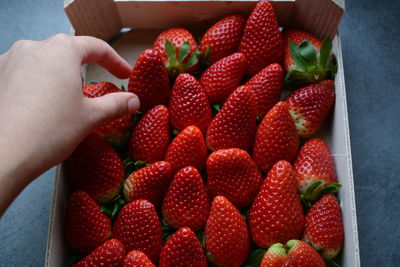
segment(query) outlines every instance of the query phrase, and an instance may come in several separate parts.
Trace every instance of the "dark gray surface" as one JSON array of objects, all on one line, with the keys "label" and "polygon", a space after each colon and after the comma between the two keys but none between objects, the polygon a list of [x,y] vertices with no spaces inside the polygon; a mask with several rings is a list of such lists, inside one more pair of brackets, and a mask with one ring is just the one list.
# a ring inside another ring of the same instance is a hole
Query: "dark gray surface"
[{"label": "dark gray surface", "polygon": [[[398,136],[400,132],[400,87],[399,83],[400,71],[399,65],[400,59],[399,49],[400,41],[400,1],[353,0],[346,2],[346,13],[340,27],[343,52],[351,136],[354,175],[356,194],[361,261],[364,266],[400,266],[400,218],[400,142]],[[42,266],[44,262],[47,234],[47,226],[53,179],[52,169],[30,185],[19,197],[0,220],[0,266]],[[69,23],[62,10],[62,1],[47,0],[35,1],[20,1],[0,2],[0,53],[6,51],[14,41],[21,39],[30,39],[39,40],[58,32],[68,33],[70,28]]]}]

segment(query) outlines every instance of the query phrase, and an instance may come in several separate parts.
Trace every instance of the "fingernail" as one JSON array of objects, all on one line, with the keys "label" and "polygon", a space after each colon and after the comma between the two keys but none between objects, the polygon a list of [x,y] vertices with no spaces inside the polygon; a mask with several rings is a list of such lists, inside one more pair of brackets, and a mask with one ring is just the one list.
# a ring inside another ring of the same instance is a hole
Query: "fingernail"
[{"label": "fingernail", "polygon": [[129,113],[131,114],[137,111],[140,107],[140,102],[138,97],[136,96],[138,95],[132,94],[133,95],[128,101],[128,105]]}]

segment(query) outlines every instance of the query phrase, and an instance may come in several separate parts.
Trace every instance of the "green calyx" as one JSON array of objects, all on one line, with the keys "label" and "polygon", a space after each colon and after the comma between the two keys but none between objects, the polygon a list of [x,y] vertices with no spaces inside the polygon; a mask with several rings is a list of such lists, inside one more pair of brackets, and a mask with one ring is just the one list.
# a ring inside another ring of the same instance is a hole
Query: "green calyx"
[{"label": "green calyx", "polygon": [[121,208],[125,205],[126,202],[125,199],[119,197],[115,200],[101,206],[101,212],[107,215],[111,218],[112,221],[114,221]]},{"label": "green calyx", "polygon": [[326,194],[335,193],[339,191],[341,187],[341,185],[337,183],[330,184],[326,186],[325,181],[321,180],[319,180],[315,182],[308,186],[305,192],[301,197],[302,201],[310,202],[314,202],[319,199],[322,195]]},{"label": "green calyx", "polygon": [[184,73],[189,69],[193,67],[198,64],[201,53],[199,50],[197,50],[191,54],[189,58],[190,52],[190,46],[188,41],[185,41],[179,48],[178,55],[176,55],[176,50],[174,45],[169,39],[165,39],[165,50],[168,60],[167,66],[166,67],[169,73],[172,78],[176,78],[179,74]]},{"label": "green calyx", "polygon": [[328,78],[333,79],[338,67],[336,56],[331,52],[332,48],[332,42],[330,39],[326,38],[322,43],[318,56],[317,50],[311,42],[307,40],[303,40],[300,44],[296,44],[289,39],[289,44],[290,52],[295,63],[294,69],[287,73],[285,77],[285,84],[287,88],[296,88],[304,85],[318,82]]}]

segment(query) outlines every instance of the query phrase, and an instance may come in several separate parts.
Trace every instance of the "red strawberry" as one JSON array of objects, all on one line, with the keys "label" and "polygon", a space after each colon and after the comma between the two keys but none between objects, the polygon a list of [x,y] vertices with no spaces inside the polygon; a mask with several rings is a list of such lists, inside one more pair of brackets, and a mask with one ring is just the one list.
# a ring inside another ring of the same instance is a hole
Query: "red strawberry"
[{"label": "red strawberry", "polygon": [[237,209],[225,198],[221,196],[217,196],[213,200],[209,218],[208,218],[205,231],[205,240],[207,255],[209,259],[214,265],[221,266],[232,266],[230,267],[240,266],[244,263],[248,255],[250,246],[250,241],[248,229],[245,220]]},{"label": "red strawberry", "polygon": [[101,212],[100,208],[97,204],[85,191],[80,190],[72,193],[69,200],[65,225],[65,235],[66,241],[70,246],[79,251],[84,253],[88,253],[103,243],[111,236],[111,222],[109,218]]},{"label": "red strawberry", "polygon": [[140,98],[140,111],[145,112],[157,105],[165,105],[168,103],[170,94],[169,87],[169,80],[167,71],[162,62],[160,55],[153,49],[147,49],[142,52],[138,58],[131,74],[128,86],[129,92],[135,93]]},{"label": "red strawberry", "polygon": [[332,43],[330,39],[327,39],[323,42],[314,36],[301,30],[293,29],[288,29],[283,32],[284,54],[284,66],[287,73],[285,80],[289,85],[305,85],[318,82],[328,78],[333,78],[335,73],[337,72],[337,61],[335,56],[331,51],[332,47]]},{"label": "red strawberry", "polygon": [[239,52],[243,53],[247,60],[247,65],[246,69],[247,73],[253,75],[257,73],[267,66],[273,63],[281,63],[283,58],[283,45],[282,38],[276,16],[272,6],[270,2],[264,0],[259,1],[247,20],[239,48]]},{"label": "red strawberry", "polygon": [[207,158],[208,154],[204,138],[199,128],[193,126],[189,126],[182,131],[178,135],[171,143],[168,148],[165,158],[166,161],[170,162],[172,167],[173,173],[175,173],[182,168],[187,166],[191,166],[195,167],[198,171],[202,172],[205,168]]},{"label": "red strawberry", "polygon": [[163,215],[168,224],[174,228],[179,228],[185,226],[190,227],[192,230],[197,231],[204,228],[207,219],[209,214],[210,206],[210,202],[205,185],[204,184],[202,178],[197,170],[193,167],[189,166],[182,169],[176,174],[171,183],[165,196],[162,206]]},{"label": "red strawberry", "polygon": [[269,247],[268,251],[264,254],[260,267],[295,267],[292,263],[291,259],[287,255],[285,247],[280,243],[277,243]]},{"label": "red strawberry", "polygon": [[267,172],[277,161],[282,160],[292,161],[296,155],[298,150],[299,142],[296,129],[285,102],[278,102],[266,115],[258,128],[255,140],[253,152],[253,158],[254,160],[262,171]]},{"label": "red strawberry", "polygon": [[68,180],[70,181],[75,189],[81,189],[87,191],[98,203],[105,203],[110,201],[118,195],[123,181],[125,172],[123,163],[120,157],[107,142],[98,135],[96,134],[90,134],[79,145],[66,161],[66,167]]},{"label": "red strawberry", "polygon": [[185,29],[181,28],[170,28],[159,35],[156,39],[153,45],[153,49],[157,51],[161,56],[165,66],[172,77],[176,77],[181,73],[190,72],[196,69],[198,64],[200,51],[198,51],[198,47],[196,41],[194,37],[190,32]]},{"label": "red strawberry", "polygon": [[155,267],[155,266],[150,260],[143,252],[135,250],[133,250],[126,255],[123,261],[123,267]]},{"label": "red strawberry", "polygon": [[[121,146],[127,142],[131,130],[133,125],[133,120],[132,115],[128,115],[115,120],[105,124],[95,129],[93,132],[99,135],[103,138],[107,140],[112,144],[117,146]],[[83,92],[84,96],[91,98],[99,97],[109,93],[123,92],[111,82],[100,82],[96,84],[88,84],[83,87]]]},{"label": "red strawberry", "polygon": [[219,113],[213,119],[207,131],[206,138],[208,148],[213,151],[224,148],[238,148],[246,150],[249,150],[253,142],[256,129],[256,115],[254,99],[251,90],[245,86],[240,86],[231,94]]},{"label": "red strawberry", "polygon": [[314,248],[321,251],[324,258],[328,259],[332,259],[339,253],[343,246],[344,230],[339,203],[335,197],[331,194],[328,194],[321,197],[310,209],[305,218],[306,222],[303,237],[304,240],[312,244]]},{"label": "red strawberry", "polygon": [[169,135],[169,114],[168,109],[164,106],[160,105],[153,108],[146,113],[139,122],[134,129],[130,139],[130,144],[129,148],[131,157],[135,160],[139,160],[151,163],[162,160],[168,147],[170,138]]},{"label": "red strawberry", "polygon": [[252,77],[245,85],[249,87],[252,91],[254,95],[256,101],[257,107],[257,114],[263,117],[280,99],[281,94],[283,85],[282,78],[283,80],[283,72],[282,67],[278,64],[271,64]]},{"label": "red strawberry", "polygon": [[301,88],[295,91],[285,100],[288,104],[289,110],[297,129],[299,137],[304,138],[308,138],[318,130],[328,115],[334,105],[335,97],[335,90],[333,80],[324,80],[324,81]]},{"label": "red strawberry", "polygon": [[157,262],[163,241],[163,236],[160,222],[156,210],[151,202],[144,200],[136,200],[124,206],[119,213],[113,227],[113,237],[119,239],[125,246],[128,251],[135,250],[139,250],[146,254],[149,259],[155,263]]},{"label": "red strawberry", "polygon": [[156,206],[160,204],[163,197],[167,189],[172,173],[171,164],[165,161],[160,161],[152,164],[146,167],[140,169],[134,172],[129,176],[125,182],[124,187],[124,195],[127,201],[130,202],[140,199],[146,199],[151,202]]},{"label": "red strawberry", "polygon": [[304,226],[304,217],[301,202],[296,189],[296,181],[290,163],[286,161],[278,161],[271,169],[251,207],[249,214],[249,224],[253,240],[259,247],[267,248],[273,244],[280,242],[284,243],[291,239],[300,237]]},{"label": "red strawberry", "polygon": [[95,267],[99,266],[116,267],[121,267],[123,259],[125,255],[125,249],[123,244],[119,240],[115,239],[112,239],[107,241],[97,248],[87,256],[71,267]]},{"label": "red strawberry", "polygon": [[208,99],[211,104],[220,103],[224,102],[228,97],[239,85],[243,75],[246,62],[245,56],[241,53],[235,53],[221,59],[212,65],[206,70],[205,70],[200,79],[200,82],[203,87]]},{"label": "red strawberry", "polygon": [[212,153],[207,160],[207,171],[208,175],[207,180],[207,186],[210,192],[210,196],[213,197],[220,195],[225,197],[238,208],[244,207],[250,205],[256,196],[262,183],[262,177],[255,163],[247,152],[243,150],[235,148],[230,149],[222,149]]},{"label": "red strawberry", "polygon": [[318,199],[322,192],[335,192],[340,188],[338,184],[334,184],[337,180],[334,161],[329,148],[321,138],[314,138],[307,141],[302,147],[293,165],[294,171],[298,184],[298,190],[301,194],[305,194],[305,198],[312,201]]},{"label": "red strawberry", "polygon": [[200,43],[200,49],[204,56],[207,61],[212,64],[224,57],[228,56],[237,51],[245,24],[246,20],[243,15],[237,14],[233,14],[225,17],[216,22],[213,26],[211,26],[203,36]]},{"label": "red strawberry", "polygon": [[208,102],[207,97],[200,84],[196,79],[196,78],[189,74],[180,74],[177,78],[173,87],[169,104],[169,108],[172,126],[179,130],[182,130],[188,126],[193,125],[199,127],[204,134],[212,118],[211,108]]},{"label": "red strawberry", "polygon": [[181,228],[170,237],[166,242],[161,251],[160,258],[160,262],[159,267],[188,267],[186,266],[207,267],[207,259],[204,253],[203,247],[194,233],[190,228],[186,227]]},{"label": "red strawberry", "polygon": [[321,257],[310,245],[303,241],[297,240],[289,240],[286,245],[289,249],[288,254],[294,266],[299,267],[311,267],[309,266],[318,267],[326,267],[326,265],[324,261]]}]

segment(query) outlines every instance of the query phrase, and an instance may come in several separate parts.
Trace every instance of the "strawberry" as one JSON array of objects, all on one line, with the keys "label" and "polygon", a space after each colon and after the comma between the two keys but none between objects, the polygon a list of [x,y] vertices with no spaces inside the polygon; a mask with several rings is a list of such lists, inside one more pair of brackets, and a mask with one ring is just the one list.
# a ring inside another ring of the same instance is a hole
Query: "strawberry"
[{"label": "strawberry", "polygon": [[126,255],[123,261],[123,267],[155,267],[155,266],[150,260],[143,252],[135,250],[133,250]]},{"label": "strawberry", "polygon": [[66,168],[68,180],[70,181],[75,189],[81,189],[87,191],[98,203],[106,203],[118,196],[124,177],[125,172],[123,163],[120,157],[107,142],[98,135],[96,134],[89,134],[79,145],[66,161]]},{"label": "strawberry", "polygon": [[109,218],[101,212],[100,208],[96,202],[91,198],[89,194],[81,190],[73,192],[69,199],[65,227],[65,235],[66,241],[70,246],[79,251],[85,253],[89,253],[108,239],[111,235],[111,222]]},{"label": "strawberry", "polygon": [[155,263],[157,262],[163,241],[163,236],[160,222],[156,210],[151,202],[144,200],[135,200],[122,208],[117,217],[113,227],[113,237],[119,239],[125,246],[128,251],[135,250],[139,250],[146,254],[151,261]]},{"label": "strawberry", "polygon": [[314,36],[301,30],[293,29],[288,29],[283,32],[284,54],[284,67],[287,73],[285,81],[288,85],[293,86],[305,85],[318,82],[328,78],[333,79],[335,74],[337,71],[337,61],[335,55],[331,52],[332,46],[332,41],[326,38],[323,42]]},{"label": "strawberry", "polygon": [[202,88],[202,87],[195,77],[189,74],[180,74],[177,78],[173,87],[169,104],[169,108],[172,126],[179,130],[182,130],[188,126],[193,125],[199,127],[204,134],[212,118],[211,108],[208,102],[207,97]]},{"label": "strawberry", "polygon": [[250,241],[248,229],[245,220],[237,209],[223,196],[217,196],[213,200],[209,218],[208,218],[205,230],[205,240],[207,255],[208,259],[216,266],[232,266],[230,267],[240,266],[244,263],[248,255],[250,247]]},{"label": "strawberry", "polygon": [[232,14],[234,15],[229,15],[219,20],[212,26],[211,26],[203,36],[200,43],[200,49],[203,54],[205,61],[212,64],[221,59],[232,54],[237,51],[246,21],[245,17],[240,14]]},{"label": "strawberry", "polygon": [[335,165],[329,148],[321,138],[312,138],[303,145],[293,165],[294,172],[297,179],[299,193],[304,194],[305,199],[308,200],[315,201],[322,193],[333,192],[337,192],[340,186],[337,181]]},{"label": "strawberry", "polygon": [[323,257],[327,259],[332,259],[339,253],[343,245],[344,230],[339,203],[335,197],[331,194],[328,194],[321,197],[310,209],[305,218],[305,225],[303,238],[306,242],[311,243],[314,248],[321,251]]},{"label": "strawberry", "polygon": [[197,45],[196,41],[194,37],[188,30],[181,28],[171,28],[159,34],[155,41],[153,45],[153,49],[157,51],[161,56],[165,66],[172,77],[177,77],[180,73],[191,72],[197,68],[199,59],[200,52]]},{"label": "strawberry", "polygon": [[224,148],[238,148],[246,150],[249,150],[253,142],[256,129],[256,113],[253,95],[250,89],[245,86],[240,86],[232,93],[224,104],[220,112],[212,120],[207,131],[206,138],[208,148],[213,151]]},{"label": "strawberry", "polygon": [[205,185],[204,184],[202,178],[197,170],[193,167],[189,166],[182,169],[175,175],[169,187],[162,204],[162,210],[164,218],[171,227],[178,228],[185,226],[190,227],[192,230],[197,231],[204,228],[210,209],[210,202]]},{"label": "strawberry", "polygon": [[[113,145],[118,146],[122,146],[127,143],[129,136],[131,130],[133,125],[133,120],[132,115],[128,115],[115,120],[105,124],[92,131],[110,142]],[[99,97],[109,93],[123,92],[111,82],[100,82],[96,84],[88,84],[83,87],[83,92],[84,96],[91,98]]]},{"label": "strawberry", "polygon": [[295,90],[285,101],[288,103],[289,111],[295,123],[300,138],[308,138],[318,130],[328,115],[334,104],[335,98],[335,90],[333,80],[325,80],[318,83],[309,85],[305,87]]},{"label": "strawberry", "polygon": [[140,111],[146,112],[157,105],[165,105],[168,103],[170,95],[168,73],[159,54],[153,49],[147,49],[142,52],[138,58],[131,74],[128,85],[128,91],[136,94],[140,100]]},{"label": "strawberry", "polygon": [[239,86],[241,79],[243,75],[246,62],[245,56],[241,53],[234,53],[223,58],[219,60],[205,70],[200,79],[200,82],[203,87],[208,99],[211,104],[220,103],[224,102],[233,91]]},{"label": "strawberry", "polygon": [[146,113],[139,122],[134,129],[131,136],[129,148],[130,154],[133,159],[143,161],[148,163],[152,163],[163,159],[169,144],[170,137],[169,136],[169,114],[168,109],[164,106],[160,105],[153,108]]},{"label": "strawberry", "polygon": [[203,267],[207,267],[207,259],[204,253],[203,247],[194,233],[191,229],[187,227],[181,228],[170,237],[162,248],[160,255],[160,262],[159,267],[185,267],[190,266]]},{"label": "strawberry", "polygon": [[176,136],[169,146],[166,153],[165,160],[171,163],[173,173],[175,173],[182,168],[188,166],[192,166],[196,168],[201,173],[205,168],[207,158],[208,154],[204,138],[199,128],[194,126],[190,126],[186,128]]},{"label": "strawberry", "polygon": [[288,256],[289,256],[293,264],[293,266],[298,267],[311,267],[309,266],[318,267],[326,267],[326,265],[324,261],[318,253],[307,243],[303,241],[297,240],[291,240],[287,242],[286,247],[290,248],[289,249],[288,252]]},{"label": "strawberry", "polygon": [[250,209],[249,216],[249,224],[253,240],[257,245],[263,248],[267,248],[273,244],[280,242],[285,243],[291,239],[300,237],[304,226],[304,217],[301,202],[296,189],[296,181],[290,163],[286,161],[278,161],[271,169]]},{"label": "strawberry", "polygon": [[262,171],[267,172],[277,161],[282,160],[292,161],[297,153],[299,142],[296,129],[285,102],[278,102],[266,115],[259,126],[256,134],[253,152],[253,158],[254,160]]},{"label": "strawberry", "polygon": [[260,267],[295,267],[292,263],[291,259],[287,255],[285,247],[280,243],[277,243],[269,247],[268,251],[264,254]]},{"label": "strawberry", "polygon": [[125,255],[125,249],[123,244],[119,240],[115,239],[112,239],[107,241],[97,248],[87,256],[71,267],[95,267],[99,266],[116,267],[121,267],[123,259]]},{"label": "strawberry", "polygon": [[247,60],[246,72],[251,75],[253,75],[257,73],[267,66],[273,63],[281,63],[283,58],[283,45],[282,38],[277,19],[271,3],[265,0],[260,0],[251,13],[246,23],[239,48],[239,52],[243,53]]},{"label": "strawberry", "polygon": [[235,148],[229,149],[222,149],[212,153],[207,160],[207,185],[211,198],[220,195],[225,197],[238,208],[244,207],[250,205],[256,196],[262,183],[262,177],[255,163],[247,152],[243,150]]},{"label": "strawberry", "polygon": [[262,117],[280,100],[283,85],[282,81],[283,77],[283,72],[282,67],[278,64],[271,64],[263,69],[258,73],[251,78],[245,85],[249,87],[253,93],[256,101],[257,110],[257,114]]},{"label": "strawberry", "polygon": [[127,201],[131,202],[138,199],[146,199],[151,202],[152,202],[154,206],[158,206],[160,204],[163,197],[167,189],[172,173],[171,164],[165,161],[159,161],[138,170],[132,173],[127,179],[124,184],[124,195]]}]

